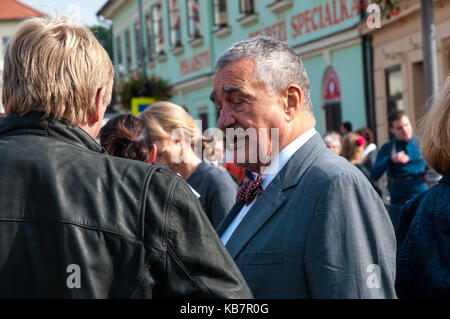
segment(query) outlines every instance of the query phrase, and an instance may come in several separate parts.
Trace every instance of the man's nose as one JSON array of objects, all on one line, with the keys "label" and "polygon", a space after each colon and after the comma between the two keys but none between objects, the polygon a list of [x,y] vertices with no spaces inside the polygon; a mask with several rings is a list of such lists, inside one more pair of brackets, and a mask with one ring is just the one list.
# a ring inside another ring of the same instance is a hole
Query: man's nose
[{"label": "man's nose", "polygon": [[217,125],[219,129],[224,130],[228,127],[229,127],[235,123],[235,119],[225,107],[223,107],[220,112],[220,114],[218,120]]}]

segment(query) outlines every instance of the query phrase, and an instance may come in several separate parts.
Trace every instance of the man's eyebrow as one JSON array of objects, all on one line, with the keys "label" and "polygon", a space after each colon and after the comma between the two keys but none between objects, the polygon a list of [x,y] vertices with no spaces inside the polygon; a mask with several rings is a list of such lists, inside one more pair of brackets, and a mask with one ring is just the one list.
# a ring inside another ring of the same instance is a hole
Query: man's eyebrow
[{"label": "man's eyebrow", "polygon": [[223,87],[222,90],[225,93],[232,93],[237,91],[241,91],[241,87],[234,85],[227,85]]},{"label": "man's eyebrow", "polygon": [[[226,85],[222,87],[222,92],[226,94],[231,94],[235,92],[239,92],[245,95],[246,96],[250,97],[249,95],[244,92],[240,86],[234,85]],[[212,92],[209,97],[209,99],[213,102],[215,102],[216,94],[216,92]]]}]

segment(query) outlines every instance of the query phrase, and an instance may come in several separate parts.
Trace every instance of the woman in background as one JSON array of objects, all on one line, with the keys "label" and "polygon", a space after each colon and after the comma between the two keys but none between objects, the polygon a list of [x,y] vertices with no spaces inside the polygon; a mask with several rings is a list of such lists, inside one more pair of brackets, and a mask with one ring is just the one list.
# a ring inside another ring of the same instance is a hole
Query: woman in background
[{"label": "woman in background", "polygon": [[364,137],[364,138],[366,142],[364,148],[364,150],[362,156],[362,164],[370,171],[371,168],[373,164],[376,160],[377,152],[377,147],[374,141],[374,136],[372,131],[368,128],[360,128],[355,132],[358,134]]},{"label": "woman in background", "polygon": [[439,183],[410,200],[403,205],[397,232],[397,264],[396,287],[398,298],[450,298],[450,146],[450,77],[448,77],[435,99],[432,107],[424,117],[419,128],[419,137],[421,137],[421,152],[428,165],[442,176]]},{"label": "woman in background", "polygon": [[362,164],[363,158],[363,154],[365,147],[366,141],[363,136],[356,133],[349,133],[344,141],[342,150],[341,155],[345,158],[351,163],[355,165],[367,178],[370,182],[379,195],[382,196],[382,193],[378,186],[372,180],[370,175],[370,171]]},{"label": "woman in background", "polygon": [[118,115],[108,121],[101,129],[99,135],[101,144],[110,155],[146,162],[150,163],[154,161],[156,153],[156,148],[153,144],[151,137],[144,121],[129,114],[124,115]]},{"label": "woman in background", "polygon": [[210,163],[202,160],[203,154],[200,154],[204,147],[203,137],[199,129],[195,125],[194,119],[180,106],[169,102],[157,102],[148,108],[139,116],[145,123],[149,130],[157,150],[155,164],[167,165],[175,173],[181,175],[196,192],[203,209],[213,225],[215,229],[236,202],[237,185],[226,171],[222,170]]}]

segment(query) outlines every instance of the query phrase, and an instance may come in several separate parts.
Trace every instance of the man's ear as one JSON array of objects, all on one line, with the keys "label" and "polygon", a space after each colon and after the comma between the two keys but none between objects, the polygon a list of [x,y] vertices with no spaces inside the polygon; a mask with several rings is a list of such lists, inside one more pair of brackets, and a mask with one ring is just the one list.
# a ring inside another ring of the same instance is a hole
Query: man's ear
[{"label": "man's ear", "polygon": [[284,111],[288,121],[289,122],[295,118],[297,114],[300,110],[302,106],[303,99],[303,95],[301,90],[297,85],[293,84],[292,84],[287,87],[286,92],[286,100],[285,107]]},{"label": "man's ear", "polygon": [[92,118],[91,121],[93,124],[97,123],[100,119],[100,114],[104,114],[107,106],[106,99],[106,94],[107,88],[105,87],[101,87],[103,88],[98,89],[95,97],[95,110]]},{"label": "man's ear", "polygon": [[153,163],[155,161],[157,152],[157,146],[154,144],[153,143],[150,147],[150,152],[149,156],[147,160],[148,163]]}]

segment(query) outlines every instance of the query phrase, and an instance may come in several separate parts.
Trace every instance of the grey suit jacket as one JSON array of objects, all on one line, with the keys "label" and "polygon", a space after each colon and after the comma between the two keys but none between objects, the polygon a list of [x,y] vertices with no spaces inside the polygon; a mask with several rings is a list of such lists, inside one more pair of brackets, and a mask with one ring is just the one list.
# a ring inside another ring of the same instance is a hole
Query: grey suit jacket
[{"label": "grey suit jacket", "polygon": [[[320,135],[316,134],[303,145],[292,157],[259,197],[227,242],[226,247],[238,266],[251,289],[255,298],[394,298],[396,242],[393,228],[383,202],[362,173],[345,159],[327,149]],[[242,207],[244,203],[238,201],[216,230],[220,236]]]}]

